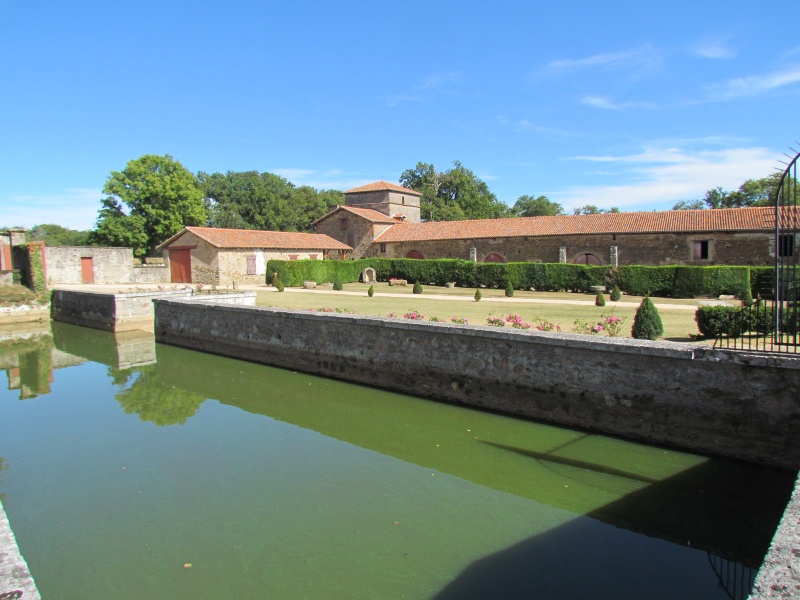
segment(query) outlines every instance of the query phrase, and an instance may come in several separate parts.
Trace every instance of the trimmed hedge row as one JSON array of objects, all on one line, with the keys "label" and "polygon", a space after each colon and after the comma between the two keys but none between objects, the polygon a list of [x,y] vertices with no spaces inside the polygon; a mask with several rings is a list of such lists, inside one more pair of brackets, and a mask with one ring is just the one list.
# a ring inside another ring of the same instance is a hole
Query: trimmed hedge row
[{"label": "trimmed hedge row", "polygon": [[[701,334],[707,338],[715,338],[723,334],[732,337],[738,337],[749,331],[761,334],[765,334],[773,332],[775,328],[775,317],[772,307],[761,305],[755,305],[746,308],[730,306],[703,306],[698,308],[695,313],[695,320]],[[780,332],[794,336],[800,329],[800,318],[797,314],[789,312],[783,315],[779,324]]]},{"label": "trimmed hedge row", "polygon": [[355,260],[301,260],[293,261],[271,260],[267,263],[267,283],[271,282],[275,271],[285,286],[301,286],[304,281],[331,282],[338,278],[342,283],[358,282],[364,268],[375,268],[377,281],[387,281],[391,278],[419,281],[424,284],[442,286],[452,281],[461,287],[507,288],[508,283],[516,289],[534,289],[542,291],[572,291],[587,292],[591,286],[605,285],[612,289],[616,284],[620,290],[632,295],[670,297],[720,296],[724,293],[746,298],[751,285],[751,270],[759,269],[757,275],[752,277],[754,295],[758,293],[758,286],[765,285],[770,269],[765,268],[720,266],[716,267],[672,266],[651,267],[645,266],[606,267],[559,263],[479,263],[458,259],[402,259],[366,258]]}]

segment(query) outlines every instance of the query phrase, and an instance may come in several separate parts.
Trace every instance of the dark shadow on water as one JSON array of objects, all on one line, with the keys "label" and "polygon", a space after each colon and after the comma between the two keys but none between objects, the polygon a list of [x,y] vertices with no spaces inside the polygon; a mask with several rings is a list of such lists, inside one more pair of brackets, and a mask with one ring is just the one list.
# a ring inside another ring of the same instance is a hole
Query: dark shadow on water
[{"label": "dark shadow on water", "polygon": [[[730,461],[709,460],[693,468],[648,486],[567,523],[474,562],[436,596],[436,600],[465,600],[490,598],[547,600],[582,599],[662,598],[669,599],[747,598],[756,572],[762,561],[793,488],[796,473]],[[705,568],[686,571],[678,567],[691,552],[705,552],[708,557]],[[710,506],[703,496],[712,492],[731,499],[723,506]],[[574,467],[573,461],[531,455],[532,460],[546,460]],[[527,450],[508,449],[530,455]],[[553,573],[563,573],[562,577],[553,577]]]}]

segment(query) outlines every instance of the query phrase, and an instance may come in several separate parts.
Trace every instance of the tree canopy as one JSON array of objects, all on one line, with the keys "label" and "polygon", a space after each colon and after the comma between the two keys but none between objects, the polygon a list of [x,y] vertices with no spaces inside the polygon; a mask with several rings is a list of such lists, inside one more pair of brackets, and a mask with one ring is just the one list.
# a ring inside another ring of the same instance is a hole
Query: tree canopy
[{"label": "tree canopy", "polygon": [[46,246],[80,246],[87,245],[90,231],[80,231],[69,229],[57,224],[41,224],[33,226],[26,234],[26,238],[30,241],[40,241],[44,242]]},{"label": "tree canopy", "polygon": [[747,179],[736,191],[726,191],[721,186],[706,191],[704,199],[688,201],[684,200],[673,206],[673,210],[699,209],[740,208],[754,206],[774,206],[778,187],[782,175],[780,171],[760,179]]},{"label": "tree canopy", "polygon": [[487,184],[456,160],[452,168],[443,172],[438,172],[432,163],[417,163],[416,168],[404,170],[399,179],[401,185],[422,193],[421,202],[421,218],[426,221],[446,221],[470,219],[485,219],[509,216],[509,208],[490,191]]},{"label": "tree canopy", "polygon": [[610,209],[599,208],[594,205],[585,205],[573,209],[573,214],[576,215],[599,214],[614,213],[618,213],[620,212],[619,208],[615,207],[611,207]]},{"label": "tree canopy", "polygon": [[528,195],[524,195],[519,198],[511,209],[511,214],[514,216],[524,217],[543,216],[555,216],[564,214],[563,207],[558,203],[551,201],[544,195],[536,197]]},{"label": "tree canopy", "polygon": [[206,224],[207,212],[203,200],[203,195],[197,178],[180,163],[168,155],[162,156],[149,154],[128,162],[123,171],[112,171],[102,190],[107,196],[102,202],[95,228],[90,237],[90,241],[101,245],[132,246],[135,256],[141,257],[153,252],[156,246],[187,226],[200,226]]},{"label": "tree canopy", "polygon": [[333,190],[318,191],[308,186],[296,187],[286,179],[273,173],[261,173],[257,171],[239,172],[228,172],[224,174],[218,173],[209,174],[201,172],[198,176],[209,213],[209,225],[215,227],[288,231],[307,231],[313,221],[325,215],[330,207],[344,203],[343,193]]}]

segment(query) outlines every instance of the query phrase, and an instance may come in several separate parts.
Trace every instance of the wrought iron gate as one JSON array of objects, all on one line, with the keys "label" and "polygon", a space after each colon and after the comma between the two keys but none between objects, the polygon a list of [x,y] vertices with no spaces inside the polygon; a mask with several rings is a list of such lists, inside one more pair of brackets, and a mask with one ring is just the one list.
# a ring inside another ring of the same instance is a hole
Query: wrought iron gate
[{"label": "wrought iron gate", "polygon": [[798,215],[798,187],[797,172],[800,153],[797,153],[784,170],[778,186],[775,201],[774,262],[774,273],[771,290],[761,292],[751,305],[743,307],[728,323],[727,333],[721,334],[715,343],[715,347],[744,350],[800,354],[800,219]]}]

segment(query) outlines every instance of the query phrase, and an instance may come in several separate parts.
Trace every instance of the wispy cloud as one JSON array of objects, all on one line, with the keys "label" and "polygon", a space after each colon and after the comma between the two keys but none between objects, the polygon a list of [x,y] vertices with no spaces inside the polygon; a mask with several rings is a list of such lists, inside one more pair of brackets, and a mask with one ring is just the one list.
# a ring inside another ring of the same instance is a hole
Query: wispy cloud
[{"label": "wispy cloud", "polygon": [[800,66],[793,66],[783,70],[766,74],[732,79],[722,83],[709,86],[708,91],[714,98],[724,100],[743,97],[760,95],[781,88],[800,83]]},{"label": "wispy cloud", "polygon": [[737,189],[746,179],[763,177],[773,172],[777,164],[777,156],[773,151],[760,147],[693,151],[675,147],[650,146],[638,153],[627,155],[575,156],[574,160],[617,166],[614,177],[629,182],[615,185],[575,186],[551,196],[568,209],[589,204],[606,207],[615,206],[619,207],[634,206],[641,208],[675,203],[681,200],[702,198],[707,190],[719,186],[725,189]]},{"label": "wispy cloud", "polygon": [[49,223],[58,224],[69,229],[84,230],[93,228],[100,206],[100,201],[104,196],[100,190],[96,190],[77,188],[71,188],[59,193],[44,195],[22,195],[0,198],[0,203],[3,207],[1,226],[20,226],[29,228],[35,225]]},{"label": "wispy cloud", "polygon": [[[527,119],[522,119],[515,122],[512,127],[514,131],[532,133],[542,134],[559,137],[578,137],[582,135],[571,131],[548,127],[540,125]],[[505,121],[501,119],[501,123],[505,124]]]},{"label": "wispy cloud", "polygon": [[616,102],[604,96],[587,96],[581,99],[581,103],[586,106],[609,110],[622,111],[630,109],[647,109],[651,110],[657,108],[657,104],[650,102]]},{"label": "wispy cloud", "polygon": [[717,38],[709,38],[698,41],[689,47],[689,53],[700,58],[713,59],[718,59],[731,58],[736,55],[735,51],[725,43],[725,40]]},{"label": "wispy cloud", "polygon": [[347,190],[374,181],[374,179],[366,179],[354,173],[350,173],[337,169],[331,169],[321,170],[298,168],[276,168],[269,171],[285,178],[297,186],[308,186],[318,189],[330,189]]},{"label": "wispy cloud", "polygon": [[566,72],[585,69],[596,69],[613,70],[637,68],[651,69],[659,65],[661,61],[661,54],[654,46],[647,45],[625,51],[597,54],[582,58],[557,60],[549,62],[546,68],[552,72]]},{"label": "wispy cloud", "polygon": [[425,100],[433,93],[439,93],[446,91],[454,85],[460,83],[462,76],[462,72],[458,71],[448,71],[444,72],[432,74],[420,80],[417,84],[410,87],[411,93],[405,92],[406,93],[389,94],[382,96],[388,107],[393,107],[404,103],[413,102],[421,102]]}]

